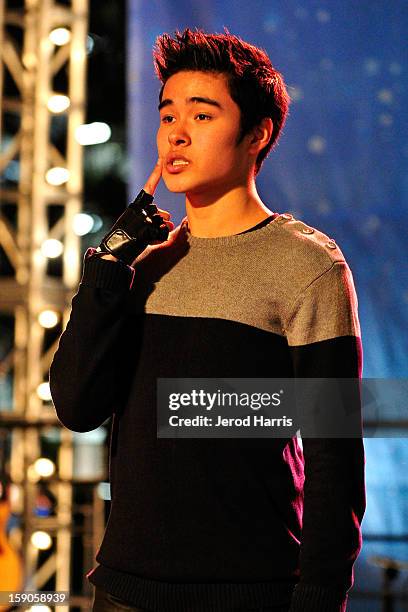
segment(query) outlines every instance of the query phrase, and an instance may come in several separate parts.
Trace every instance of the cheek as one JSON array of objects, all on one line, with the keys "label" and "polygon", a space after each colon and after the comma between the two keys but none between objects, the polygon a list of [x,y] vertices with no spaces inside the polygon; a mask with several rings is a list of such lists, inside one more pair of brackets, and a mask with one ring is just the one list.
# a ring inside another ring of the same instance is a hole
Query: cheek
[{"label": "cheek", "polygon": [[218,147],[223,149],[226,154],[233,155],[237,154],[237,144],[238,134],[235,130],[230,129],[223,131],[219,131],[215,136],[216,141]]},{"label": "cheek", "polygon": [[201,153],[201,156],[207,158],[205,159],[211,158],[219,165],[223,165],[226,161],[228,159],[235,156],[237,152],[236,147],[236,138],[235,134],[227,133],[223,133],[219,130],[215,130],[212,133],[200,134],[196,136],[193,141],[196,150]]},{"label": "cheek", "polygon": [[159,128],[156,135],[156,142],[158,151],[162,150],[165,145],[166,141],[167,142],[162,130]]}]

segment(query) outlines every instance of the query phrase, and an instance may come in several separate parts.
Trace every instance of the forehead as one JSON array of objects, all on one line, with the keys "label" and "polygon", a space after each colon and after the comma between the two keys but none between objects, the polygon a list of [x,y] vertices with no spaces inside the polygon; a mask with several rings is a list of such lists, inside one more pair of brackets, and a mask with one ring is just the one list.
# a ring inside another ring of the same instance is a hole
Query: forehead
[{"label": "forehead", "polygon": [[200,97],[220,98],[226,103],[230,102],[234,104],[229,92],[227,77],[222,73],[217,73],[197,71],[181,71],[169,77],[164,86],[161,99],[170,98],[176,102],[184,101],[186,98],[195,96]]}]

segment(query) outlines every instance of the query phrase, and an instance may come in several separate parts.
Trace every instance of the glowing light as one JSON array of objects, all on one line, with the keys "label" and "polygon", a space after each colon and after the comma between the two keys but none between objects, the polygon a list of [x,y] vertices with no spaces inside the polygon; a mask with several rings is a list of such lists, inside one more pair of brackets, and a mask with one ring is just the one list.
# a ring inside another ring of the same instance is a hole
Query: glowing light
[{"label": "glowing light", "polygon": [[87,145],[100,144],[105,142],[109,140],[111,135],[111,128],[106,123],[100,122],[92,122],[94,123],[80,125],[75,132],[75,137],[78,143],[82,145]]},{"label": "glowing light", "polygon": [[377,94],[377,99],[381,102],[385,104],[391,104],[393,101],[393,93],[390,89],[384,88],[380,90],[379,90]]},{"label": "glowing light", "polygon": [[325,150],[326,146],[326,142],[324,138],[320,136],[316,135],[316,136],[311,137],[308,142],[308,148],[312,153],[319,154],[323,152]]},{"label": "glowing light", "polygon": [[62,254],[63,250],[63,245],[61,241],[54,239],[47,239],[41,246],[41,253],[46,257],[50,258],[54,258],[58,257]]},{"label": "glowing light", "polygon": [[83,236],[91,232],[94,226],[94,220],[92,216],[86,213],[79,213],[74,216],[73,223],[73,230],[75,234],[79,236]]},{"label": "glowing light", "polygon": [[52,612],[50,607],[45,605],[34,605],[29,608],[28,607],[28,612]]},{"label": "glowing light", "polygon": [[392,125],[393,123],[393,116],[387,113],[381,113],[379,117],[379,123],[385,127],[388,127]]},{"label": "glowing light", "polygon": [[16,505],[20,502],[22,498],[22,494],[20,490],[19,486],[13,483],[10,483],[9,489],[9,493],[8,497],[12,507]]},{"label": "glowing light", "polygon": [[60,94],[54,94],[48,99],[47,106],[50,111],[54,113],[60,113],[66,110],[70,105],[70,100],[68,96]]},{"label": "glowing light", "polygon": [[110,486],[110,482],[100,482],[97,487],[97,494],[100,499],[107,500],[111,500]]},{"label": "glowing light", "polygon": [[87,54],[91,54],[93,52],[95,45],[95,41],[93,37],[89,35],[87,35],[86,42],[86,48]]},{"label": "glowing light", "polygon": [[39,398],[45,401],[48,401],[52,399],[49,383],[47,382],[43,382],[38,385],[37,390],[37,394]]},{"label": "glowing light", "polygon": [[24,66],[28,69],[34,68],[37,64],[37,56],[35,53],[31,52],[25,52],[22,59]]},{"label": "glowing light", "polygon": [[55,467],[54,463],[50,460],[46,458],[40,458],[35,461],[34,466],[35,470],[40,476],[45,478],[51,476],[55,471]]},{"label": "glowing light", "polygon": [[297,85],[293,85],[288,88],[290,97],[291,97],[292,101],[296,102],[300,100],[305,96],[301,87]]},{"label": "glowing light", "polygon": [[364,233],[368,234],[372,234],[373,233],[380,227],[381,223],[379,217],[376,215],[372,215],[368,216],[364,223],[363,228]]},{"label": "glowing light", "polygon": [[90,215],[92,216],[94,223],[92,230],[92,233],[96,233],[97,232],[102,228],[103,224],[103,222],[100,216],[95,214]]},{"label": "glowing light", "polygon": [[367,58],[364,63],[364,67],[367,74],[371,76],[378,74],[380,66],[379,61],[374,58]]},{"label": "glowing light", "polygon": [[48,329],[52,328],[56,326],[59,320],[59,315],[56,311],[48,309],[50,310],[45,310],[38,314],[38,320],[41,326]]},{"label": "glowing light", "polygon": [[324,9],[320,9],[316,12],[316,16],[317,20],[321,23],[326,23],[330,21],[331,17],[331,16],[330,12]]},{"label": "glowing light", "polygon": [[62,46],[66,44],[70,41],[71,37],[71,33],[68,29],[63,27],[59,27],[52,30],[49,35],[49,39],[57,46]]},{"label": "glowing light", "polygon": [[46,174],[46,179],[49,184],[57,186],[61,185],[68,181],[70,175],[69,171],[65,168],[61,167],[53,167],[48,170]]},{"label": "glowing light", "polygon": [[274,17],[271,17],[264,23],[263,27],[266,32],[275,32],[277,29],[278,25],[276,20]]},{"label": "glowing light", "polygon": [[48,550],[52,545],[52,540],[50,536],[47,532],[41,531],[37,531],[32,534],[30,539],[33,546],[40,550]]}]

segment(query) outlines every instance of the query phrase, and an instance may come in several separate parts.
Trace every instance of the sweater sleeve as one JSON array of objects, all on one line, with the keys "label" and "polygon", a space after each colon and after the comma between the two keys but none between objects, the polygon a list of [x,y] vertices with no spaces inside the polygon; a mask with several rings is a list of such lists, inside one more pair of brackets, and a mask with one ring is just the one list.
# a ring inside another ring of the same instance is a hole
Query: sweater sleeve
[{"label": "sweater sleeve", "polygon": [[[361,522],[365,511],[364,450],[362,437],[347,438],[302,438],[305,467],[304,502],[300,556],[300,579],[293,593],[290,612],[342,612],[346,611],[347,593],[353,583],[353,565],[361,549]],[[287,339],[292,358],[296,378],[343,378],[354,379],[357,390],[352,396],[361,420],[361,401],[359,384],[362,368],[362,350],[357,308],[358,304],[350,269],[344,261],[338,261],[317,278],[297,297],[286,326]],[[335,406],[339,406],[343,400],[336,398]]]},{"label": "sweater sleeve", "polygon": [[125,393],[124,366],[124,359],[126,355],[125,326],[125,303],[133,281],[134,269],[121,263],[103,259],[96,256],[92,257],[94,250],[90,248],[85,255],[83,274],[77,294],[73,297],[70,317],[65,330],[61,336],[50,369],[50,389],[57,415],[62,424],[71,430],[79,432],[91,431],[99,426],[118,409]]}]

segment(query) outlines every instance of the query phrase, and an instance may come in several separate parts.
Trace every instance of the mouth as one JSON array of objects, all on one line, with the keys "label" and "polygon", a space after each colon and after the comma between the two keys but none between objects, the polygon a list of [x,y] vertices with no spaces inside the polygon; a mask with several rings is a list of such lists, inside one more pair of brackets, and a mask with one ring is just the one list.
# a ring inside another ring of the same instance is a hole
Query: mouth
[{"label": "mouth", "polygon": [[189,161],[183,158],[178,158],[174,157],[169,159],[166,165],[166,169],[170,174],[174,174],[182,172],[184,170],[189,167],[190,163]]}]

